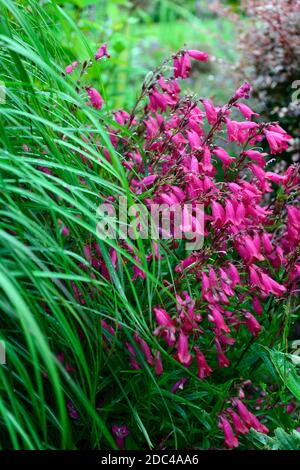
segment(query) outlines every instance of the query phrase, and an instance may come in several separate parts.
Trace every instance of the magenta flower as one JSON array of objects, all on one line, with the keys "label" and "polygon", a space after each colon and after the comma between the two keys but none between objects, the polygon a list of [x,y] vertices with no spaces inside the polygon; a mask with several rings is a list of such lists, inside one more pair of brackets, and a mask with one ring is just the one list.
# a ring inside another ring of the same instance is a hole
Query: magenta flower
[{"label": "magenta flower", "polygon": [[235,431],[237,435],[240,434],[247,434],[249,430],[247,426],[243,423],[239,416],[232,408],[228,408],[227,411],[230,414],[234,428]]},{"label": "magenta flower", "polygon": [[220,414],[219,419],[219,426],[223,431],[225,439],[225,443],[230,449],[238,447],[239,443],[238,440],[236,436],[234,436],[232,428],[227,418]]},{"label": "magenta flower", "polygon": [[125,447],[125,438],[131,433],[126,425],[113,425],[112,428],[112,433],[115,439],[117,445],[119,449],[123,450]]},{"label": "magenta flower", "polygon": [[153,365],[153,358],[150,347],[148,345],[145,340],[143,340],[136,332],[134,335],[134,339],[136,343],[140,346],[141,350],[143,353],[147,362],[149,365]]},{"label": "magenta flower", "polygon": [[98,60],[105,56],[108,58],[110,58],[110,56],[107,51],[107,44],[102,44],[102,45],[97,51],[95,54],[95,60]]},{"label": "magenta flower", "polygon": [[65,70],[68,75],[72,73],[73,71],[73,67],[70,63],[70,65],[66,66]]},{"label": "magenta flower", "polygon": [[293,412],[295,409],[295,404],[293,403],[288,403],[288,405],[286,407],[286,412],[289,414],[293,413]]},{"label": "magenta flower", "polygon": [[140,370],[141,368],[139,364],[137,363],[136,358],[136,353],[134,348],[130,343],[126,342],[125,345],[129,353],[130,359],[130,363],[132,368],[136,370]]},{"label": "magenta flower", "polygon": [[261,326],[254,316],[249,312],[247,312],[244,314],[246,321],[247,322],[245,322],[248,329],[253,336],[257,336],[258,334],[261,330]]},{"label": "magenta flower", "polygon": [[241,401],[241,400],[235,398],[234,400],[233,398],[233,404],[237,407],[239,414],[243,420],[249,428],[252,427],[259,432],[264,433],[268,433],[269,431],[267,427],[260,423],[258,419],[253,415]]},{"label": "magenta flower", "polygon": [[174,71],[174,77],[177,78],[181,78],[185,79],[189,76],[191,68],[190,57],[189,59],[189,54],[184,52],[183,54],[174,57],[173,63]]},{"label": "magenta flower", "polygon": [[243,152],[243,155],[247,156],[249,158],[254,161],[261,166],[264,167],[266,164],[264,157],[264,156],[268,155],[266,153],[262,153],[258,151],[252,150],[248,150]]},{"label": "magenta flower", "polygon": [[216,123],[217,119],[217,111],[210,100],[206,99],[205,98],[202,102],[205,109],[206,116],[208,121],[210,125],[214,125]]},{"label": "magenta flower", "polygon": [[67,67],[66,65],[65,71],[69,76],[80,63],[79,61],[74,61],[73,63],[68,65]]},{"label": "magenta flower", "polygon": [[235,92],[234,97],[234,99],[237,100],[243,98],[248,99],[250,95],[251,85],[247,82],[246,82]]},{"label": "magenta flower", "polygon": [[221,313],[216,307],[212,306],[210,309],[210,312],[208,316],[209,320],[213,322],[215,325],[216,330],[219,334],[222,331],[226,332],[224,333],[228,333],[230,332],[230,328],[227,326]]},{"label": "magenta flower", "polygon": [[227,271],[231,279],[233,289],[236,285],[241,285],[241,282],[239,274],[237,268],[231,263],[230,262],[227,268]]},{"label": "magenta flower", "polygon": [[155,365],[155,369],[156,375],[160,376],[163,372],[163,366],[162,362],[161,355],[160,351],[157,351],[154,359]]},{"label": "magenta flower", "polygon": [[187,132],[188,140],[190,144],[192,150],[199,149],[201,148],[201,141],[199,135],[193,130],[191,130]]},{"label": "magenta flower", "polygon": [[225,150],[220,147],[215,147],[213,151],[214,154],[221,160],[223,164],[223,168],[225,168],[229,167],[232,162],[235,161],[235,158],[230,156]]},{"label": "magenta flower", "polygon": [[76,409],[73,403],[69,400],[66,405],[67,407],[68,413],[70,417],[72,420],[76,420],[79,419],[79,414]]},{"label": "magenta flower", "polygon": [[263,311],[263,308],[258,297],[254,296],[253,299],[252,303],[253,305],[254,310],[257,315],[261,315]]},{"label": "magenta flower", "polygon": [[259,116],[259,114],[255,113],[252,109],[243,103],[238,103],[235,105],[247,120],[251,120],[252,116]]},{"label": "magenta flower", "polygon": [[218,338],[216,336],[215,338],[215,342],[217,350],[218,366],[221,368],[226,368],[230,365],[230,361],[225,355],[222,350],[220,342]]},{"label": "magenta flower", "polygon": [[212,204],[212,216],[214,223],[215,226],[219,228],[223,226],[225,222],[225,212],[221,204],[213,200],[211,206]]},{"label": "magenta flower", "polygon": [[179,380],[172,386],[171,391],[171,393],[176,393],[178,389],[179,390],[183,390],[184,387],[188,381],[188,378],[183,378]]},{"label": "magenta flower", "polygon": [[208,61],[208,53],[202,51],[196,50],[188,50],[187,52],[190,57],[194,59],[199,61],[206,62]]},{"label": "magenta flower", "polygon": [[96,109],[101,109],[103,105],[103,100],[100,94],[96,89],[92,88],[88,87],[90,88],[86,88],[87,92],[89,96],[91,105]]},{"label": "magenta flower", "polygon": [[179,337],[177,345],[177,352],[176,356],[179,362],[187,367],[190,366],[190,365],[192,361],[192,357],[190,353],[189,352],[188,337],[182,332],[184,331],[180,331]]},{"label": "magenta flower", "polygon": [[175,335],[176,329],[172,320],[171,319],[169,315],[164,309],[160,308],[154,308],[154,312],[156,317],[156,320],[159,326],[159,327],[155,329],[153,333],[155,337],[160,335],[160,336],[164,337],[166,341],[169,346],[173,346],[176,342],[176,338]]},{"label": "magenta flower", "polygon": [[288,148],[288,143],[292,137],[285,132],[279,125],[269,125],[265,133],[266,138],[270,146],[271,152],[271,154],[281,153],[283,150],[287,150]]},{"label": "magenta flower", "polygon": [[198,347],[194,347],[193,349],[194,349],[198,366],[198,377],[201,379],[203,379],[210,375],[212,372],[212,370],[208,365],[205,358],[204,354],[200,351]]}]

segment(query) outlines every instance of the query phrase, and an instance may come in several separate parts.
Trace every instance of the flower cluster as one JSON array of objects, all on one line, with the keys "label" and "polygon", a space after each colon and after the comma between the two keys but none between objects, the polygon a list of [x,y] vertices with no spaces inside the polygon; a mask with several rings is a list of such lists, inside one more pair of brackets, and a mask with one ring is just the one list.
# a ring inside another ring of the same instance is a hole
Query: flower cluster
[{"label": "flower cluster", "polygon": [[[276,304],[296,292],[300,279],[300,215],[299,202],[300,170],[298,165],[291,166],[281,175],[268,170],[268,155],[261,150],[262,141],[267,142],[270,155],[277,155],[288,148],[290,137],[277,122],[266,123],[243,101],[248,99],[251,87],[248,83],[243,84],[223,106],[216,106],[211,100],[181,95],[180,80],[189,78],[191,60],[208,61],[207,53],[195,50],[181,50],[173,56],[172,73],[165,65],[145,81],[133,112],[118,110],[113,115],[116,126],[107,127],[111,143],[122,157],[121,163],[126,171],[132,194],[149,207],[153,204],[181,205],[183,213],[186,204],[203,206],[204,226],[200,226],[194,212],[188,225],[203,233],[206,243],[201,250],[187,253],[175,239],[167,241],[179,260],[173,265],[172,277],[161,280],[174,294],[174,303],[170,302],[170,297],[160,300],[153,310],[155,325],[153,335],[157,342],[157,349],[153,350],[137,330],[133,337],[134,344],[124,339],[131,367],[137,370],[141,368],[141,355],[159,376],[164,370],[162,350],[175,359],[184,374],[184,368],[195,370],[200,380],[211,378],[216,370],[232,367],[231,351],[241,338],[259,336],[262,331],[267,300]],[[227,446],[231,448],[238,445],[237,434],[246,434],[251,427],[260,432],[268,432],[267,427],[252,414],[240,398],[232,398],[230,407],[219,415],[219,426],[223,429]],[[87,262],[109,281],[110,275],[97,241],[85,245],[84,256]],[[120,245],[131,254],[135,262],[132,266],[132,281],[142,283],[146,277],[138,251],[122,240]],[[102,97],[95,88],[87,87],[83,90],[88,96],[90,105],[103,113],[105,109]],[[121,327],[102,321],[104,345],[109,346],[109,341]],[[167,259],[157,243],[147,256],[149,264],[154,258]],[[128,259],[118,260],[117,250],[109,249],[112,266],[117,270],[120,261],[128,264]],[[96,53],[95,60],[110,56],[104,44]],[[106,159],[110,160],[109,148],[98,142],[97,147]],[[74,293],[79,302],[85,302],[75,283]],[[182,378],[179,386],[183,387],[187,379]],[[129,137],[128,129],[136,138]]]}]

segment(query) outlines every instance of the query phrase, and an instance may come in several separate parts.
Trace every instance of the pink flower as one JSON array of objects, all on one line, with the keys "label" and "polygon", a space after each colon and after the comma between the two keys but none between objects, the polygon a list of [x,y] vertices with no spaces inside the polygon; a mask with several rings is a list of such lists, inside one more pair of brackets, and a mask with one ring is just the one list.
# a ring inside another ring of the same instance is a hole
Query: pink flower
[{"label": "pink flower", "polygon": [[176,356],[179,362],[188,367],[191,363],[192,361],[192,357],[190,353],[189,354],[188,343],[188,337],[182,332],[184,331],[180,331],[177,347],[177,354]]},{"label": "pink flower", "polygon": [[237,268],[231,263],[229,263],[227,270],[228,273],[231,279],[232,283],[232,287],[234,288],[237,284],[241,285],[241,282]]},{"label": "pink flower", "polygon": [[202,168],[204,172],[211,173],[214,171],[214,168],[211,162],[211,154],[209,149],[208,146],[205,146],[203,150],[202,163]]},{"label": "pink flower", "polygon": [[227,411],[230,414],[235,431],[237,435],[240,434],[247,434],[249,430],[242,421],[238,415],[232,408],[228,408]]},{"label": "pink flower", "polygon": [[236,225],[237,223],[236,217],[235,215],[235,211],[231,201],[228,199],[227,198],[225,205],[225,214],[226,220],[225,220],[228,225],[228,223],[231,224]]},{"label": "pink flower", "polygon": [[253,305],[254,310],[256,314],[261,315],[263,311],[263,308],[258,298],[259,297],[254,296],[253,299],[252,303]]},{"label": "pink flower", "polygon": [[170,317],[169,315],[164,309],[160,308],[153,308],[156,318],[156,320],[159,325],[159,327],[155,329],[153,333],[155,337],[160,335],[164,337],[166,341],[169,346],[173,346],[176,342],[176,338],[175,335],[176,329],[173,322]]},{"label": "pink flower", "polygon": [[150,116],[145,120],[143,121],[146,127],[147,133],[147,139],[151,140],[155,138],[159,130],[159,126],[157,120],[156,120],[151,116]]},{"label": "pink flower", "polygon": [[238,447],[239,443],[237,438],[238,437],[234,436],[232,428],[228,420],[228,419],[221,415],[219,417],[219,427],[223,429],[223,431],[225,439],[225,443],[230,449]]},{"label": "pink flower", "polygon": [[68,65],[65,69],[65,71],[69,76],[79,64],[81,62],[75,61],[73,63]]},{"label": "pink flower", "polygon": [[181,78],[185,79],[189,77],[191,66],[188,52],[174,57],[173,63],[174,69],[174,74],[175,78]]},{"label": "pink flower", "polygon": [[248,140],[253,131],[259,127],[257,123],[251,121],[241,122],[233,121],[228,118],[226,119],[226,123],[228,138],[228,142],[237,142],[243,144]]},{"label": "pink flower", "polygon": [[189,143],[191,147],[192,150],[196,150],[200,148],[201,146],[201,142],[199,136],[195,131],[191,130],[187,132]]},{"label": "pink flower", "polygon": [[246,319],[246,325],[248,329],[252,334],[253,336],[257,336],[258,334],[261,330],[261,326],[256,319],[250,312],[246,312],[244,315]]},{"label": "pink flower", "polygon": [[69,65],[65,68],[66,73],[69,75],[73,72],[73,67],[71,64]]},{"label": "pink flower", "polygon": [[208,61],[208,54],[205,52],[200,51],[196,50],[188,50],[188,55],[192,58],[199,61],[206,62]]},{"label": "pink flower", "polygon": [[281,296],[285,291],[286,293],[286,288],[278,283],[266,274],[262,272],[260,276],[261,280],[262,287],[268,294],[272,293],[276,296]]},{"label": "pink flower", "polygon": [[153,111],[157,111],[155,110],[159,109],[163,112],[165,112],[167,108],[167,105],[172,106],[176,104],[176,100],[172,99],[168,94],[162,94],[155,88],[154,87],[149,95],[150,105],[150,109]]},{"label": "pink flower", "polygon": [[223,164],[223,168],[225,168],[229,167],[232,162],[235,161],[235,158],[230,156],[223,148],[219,147],[215,147],[213,151],[214,154],[221,160]]},{"label": "pink flower", "polygon": [[115,438],[116,443],[119,449],[124,449],[125,445],[125,439],[130,433],[128,427],[125,425],[113,425],[112,428],[112,433]]},{"label": "pink flower", "polygon": [[246,236],[248,237],[241,238],[237,238],[234,242],[235,247],[237,251],[245,263],[251,264],[255,261],[258,260],[262,260],[264,259],[256,245],[253,241],[250,236]]},{"label": "pink flower", "polygon": [[259,432],[264,433],[268,433],[269,431],[267,427],[261,423],[260,422],[247,408],[239,399],[235,398],[234,400],[233,398],[233,404],[237,407],[239,414],[243,420],[249,428],[252,427]]},{"label": "pink flower", "polygon": [[103,105],[103,100],[100,94],[96,89],[88,87],[86,89],[89,96],[91,105],[96,109],[101,109]]},{"label": "pink flower", "polygon": [[206,117],[210,125],[214,125],[216,123],[217,119],[217,111],[210,100],[206,99],[205,98],[202,102],[205,109]]},{"label": "pink flower", "polygon": [[288,405],[286,407],[286,412],[289,414],[293,413],[293,412],[295,408],[295,404],[293,403],[288,403]]},{"label": "pink flower", "polygon": [[224,333],[228,333],[230,332],[230,328],[227,326],[221,313],[217,308],[212,306],[210,309],[210,313],[211,312],[208,316],[209,320],[213,322],[215,325],[216,329],[219,333],[222,331],[226,332]]},{"label": "pink flower", "polygon": [[230,361],[225,355],[222,350],[219,339],[216,336],[215,338],[215,345],[216,343],[218,362],[218,366],[221,368],[225,368],[229,366],[230,365]]},{"label": "pink flower", "polygon": [[175,272],[179,273],[184,271],[184,270],[188,268],[192,265],[197,262],[198,258],[196,254],[191,254],[191,255],[187,257],[187,258],[180,262],[180,264],[175,267]]},{"label": "pink flower", "polygon": [[248,99],[250,95],[251,85],[247,82],[245,82],[241,87],[236,90],[234,97],[235,100],[239,99],[244,98]]},{"label": "pink flower", "polygon": [[139,344],[140,347],[144,355],[146,360],[149,365],[153,365],[153,358],[150,347],[148,345],[145,340],[140,337],[136,332],[134,335],[134,339],[137,344]]},{"label": "pink flower", "polygon": [[261,237],[261,239],[264,251],[267,254],[271,254],[273,251],[274,250],[272,245],[270,241],[270,236],[266,233],[264,232]]},{"label": "pink flower", "polygon": [[193,349],[194,349],[198,366],[198,377],[201,379],[203,379],[208,376],[212,373],[212,370],[208,365],[205,358],[204,354],[200,351],[198,347],[195,346]]},{"label": "pink flower", "polygon": [[155,365],[155,369],[156,375],[160,376],[163,372],[163,366],[162,362],[161,355],[160,351],[157,351],[154,359]]},{"label": "pink flower", "polygon": [[279,126],[278,125],[274,126],[269,125],[267,130],[265,130],[265,135],[268,142],[270,146],[271,152],[271,154],[281,153],[283,150],[287,150],[288,148],[288,143],[289,141],[292,137],[289,135]]},{"label": "pink flower", "polygon": [[60,226],[60,230],[61,234],[63,237],[67,237],[69,234],[69,230],[67,226],[63,224],[63,222],[59,219],[58,218],[58,223]]},{"label": "pink flower", "polygon": [[262,153],[258,151],[252,150],[246,150],[248,151],[244,151],[243,154],[260,165],[260,166],[264,167],[266,164],[266,163],[263,157],[267,155],[266,153]]},{"label": "pink flower", "polygon": [[136,353],[134,348],[130,343],[126,342],[125,345],[129,353],[130,359],[130,363],[133,369],[137,370],[141,369],[140,365],[137,362],[135,358],[136,358]]},{"label": "pink flower", "polygon": [[238,107],[238,108],[243,115],[247,120],[251,120],[251,117],[254,116],[258,116],[260,115],[251,110],[252,109],[243,103],[238,103],[234,106]]},{"label": "pink flower", "polygon": [[225,222],[225,212],[222,206],[217,202],[213,200],[212,200],[211,206],[212,204],[212,216],[214,223],[215,226],[219,228],[223,226]]},{"label": "pink flower", "polygon": [[123,126],[124,125],[129,121],[130,117],[130,116],[127,112],[123,110],[118,110],[120,111],[115,112],[115,116],[116,122]]},{"label": "pink flower", "polygon": [[97,51],[95,54],[95,60],[99,60],[101,58],[105,56],[108,58],[110,58],[110,56],[107,51],[107,44],[102,44],[102,45]]},{"label": "pink flower", "polygon": [[171,393],[176,393],[178,389],[179,390],[182,390],[188,381],[188,379],[187,378],[183,378],[179,380],[172,386],[171,391]]},{"label": "pink flower", "polygon": [[155,308],[153,309],[155,314],[157,323],[161,326],[170,328],[174,327],[173,320],[172,322],[171,318],[168,313],[164,309],[160,308]]}]

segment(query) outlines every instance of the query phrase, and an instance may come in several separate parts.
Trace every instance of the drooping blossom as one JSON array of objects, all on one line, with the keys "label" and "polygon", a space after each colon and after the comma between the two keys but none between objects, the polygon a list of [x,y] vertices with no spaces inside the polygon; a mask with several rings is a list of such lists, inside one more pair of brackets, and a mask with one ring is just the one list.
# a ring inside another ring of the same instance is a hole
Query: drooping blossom
[{"label": "drooping blossom", "polygon": [[228,420],[225,416],[220,415],[219,418],[219,426],[223,431],[225,438],[225,443],[230,449],[238,447],[239,443],[237,438],[234,434],[231,426],[229,421]]},{"label": "drooping blossom", "polygon": [[206,62],[208,61],[208,54],[205,52],[204,52],[197,50],[188,50],[188,55],[192,58],[199,61]]},{"label": "drooping blossom", "polygon": [[175,393],[179,390],[182,390],[188,381],[188,378],[182,378],[176,382],[172,387],[171,389],[171,393]]},{"label": "drooping blossom", "polygon": [[80,63],[79,61],[74,61],[74,62],[70,64],[67,67],[66,65],[65,72],[69,75],[70,75]]},{"label": "drooping blossom", "polygon": [[95,60],[98,60],[105,56],[108,58],[110,58],[110,56],[107,51],[107,44],[105,43],[103,44],[102,44],[95,54]]},{"label": "drooping blossom", "polygon": [[94,88],[87,87],[89,88],[86,89],[90,100],[90,104],[96,109],[101,109],[103,105],[103,100],[99,92]]},{"label": "drooping blossom", "polygon": [[179,362],[181,362],[183,365],[188,366],[190,365],[192,361],[192,357],[190,353],[189,354],[188,343],[188,338],[182,330],[179,335],[179,337],[177,347],[177,354],[176,356]]},{"label": "drooping blossom", "polygon": [[125,447],[125,438],[131,433],[126,425],[113,425],[112,428],[112,433],[115,439],[117,445],[119,449],[123,450]]}]

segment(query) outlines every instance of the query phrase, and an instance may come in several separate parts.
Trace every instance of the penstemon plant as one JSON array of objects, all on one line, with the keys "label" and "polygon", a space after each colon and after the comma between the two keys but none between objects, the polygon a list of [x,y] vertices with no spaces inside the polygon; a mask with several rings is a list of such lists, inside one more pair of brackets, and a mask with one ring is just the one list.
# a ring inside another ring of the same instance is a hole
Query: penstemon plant
[{"label": "penstemon plant", "polygon": [[[1,317],[0,340],[0,449],[144,449],[289,448],[299,443],[299,378],[297,374],[300,347],[291,335],[299,310],[300,246],[299,165],[292,165],[282,174],[274,173],[269,162],[283,155],[291,139],[278,122],[266,123],[246,103],[251,90],[246,82],[221,106],[180,89],[188,89],[192,61],[209,61],[207,53],[192,49],[182,49],[146,77],[132,109],[112,110],[110,96],[116,93],[113,80],[104,88],[101,74],[115,55],[105,43],[93,54],[86,39],[60,6],[53,2],[0,0],[4,18],[0,23],[0,60],[1,80],[5,85],[5,102],[0,104],[0,297]],[[71,27],[77,57],[66,59],[66,50],[60,44],[66,24]],[[154,232],[147,230],[147,223],[154,221]]]},{"label": "penstemon plant", "polygon": [[[195,235],[200,231],[204,238],[202,249],[187,253],[182,242],[175,239],[175,224],[171,225],[171,236],[164,246],[157,241],[148,248],[147,263],[168,261],[172,265],[171,274],[162,269],[162,281],[172,296],[162,294],[153,309],[153,334],[157,343],[149,345],[137,329],[133,336],[133,343],[127,340],[117,319],[109,322],[102,320],[104,347],[110,350],[117,336],[127,353],[131,366],[136,371],[143,369],[143,358],[159,377],[171,369],[179,369],[182,376],[172,387],[172,394],[185,387],[191,370],[202,381],[207,380],[218,383],[221,377],[230,382],[222,407],[215,414],[218,425],[224,432],[226,445],[230,448],[239,447],[239,437],[248,433],[251,428],[262,433],[269,433],[262,405],[254,408],[261,410],[259,419],[248,408],[249,387],[258,390],[246,377],[241,380],[236,380],[236,368],[246,351],[243,346],[248,342],[253,348],[264,336],[264,345],[271,347],[276,337],[282,333],[284,318],[278,313],[288,304],[291,310],[297,296],[300,277],[300,214],[299,203],[300,167],[293,164],[281,175],[268,170],[268,155],[262,152],[261,143],[266,139],[272,157],[287,149],[291,138],[277,122],[265,123],[244,101],[248,99],[251,87],[245,82],[223,106],[215,106],[211,100],[181,95],[180,80],[189,78],[191,60],[208,61],[208,54],[197,50],[181,50],[172,57],[173,64],[167,61],[144,81],[140,96],[131,112],[120,110],[113,113],[112,120],[107,128],[112,145],[121,157],[121,163],[125,170],[133,199],[142,202],[148,210],[154,205],[163,204],[167,212],[178,206],[182,209],[181,229],[186,236],[192,229]],[[110,263],[117,271],[123,263],[132,271],[132,280],[141,288],[147,277],[136,245],[120,239],[119,245],[132,256],[135,262],[131,264],[125,256],[119,256],[113,247],[110,251]],[[92,244],[86,244],[84,250],[85,259],[109,280],[110,274],[96,239]],[[90,105],[105,113],[102,96],[95,88],[85,87]],[[104,43],[95,54],[95,62],[109,55]],[[197,203],[202,205],[203,224],[201,225],[195,214]],[[115,432],[117,442],[123,441],[129,430],[123,426],[121,435]],[[110,160],[110,153],[106,146],[98,143],[99,150]],[[272,323],[277,325],[275,333],[267,335]],[[74,294],[79,299],[83,296],[74,284]],[[192,208],[189,219],[185,211],[187,204]],[[116,199],[110,196],[106,201],[113,206]],[[72,64],[65,69],[68,74],[73,73]],[[265,402],[258,398],[256,404]],[[164,231],[160,224],[159,233]]]}]

